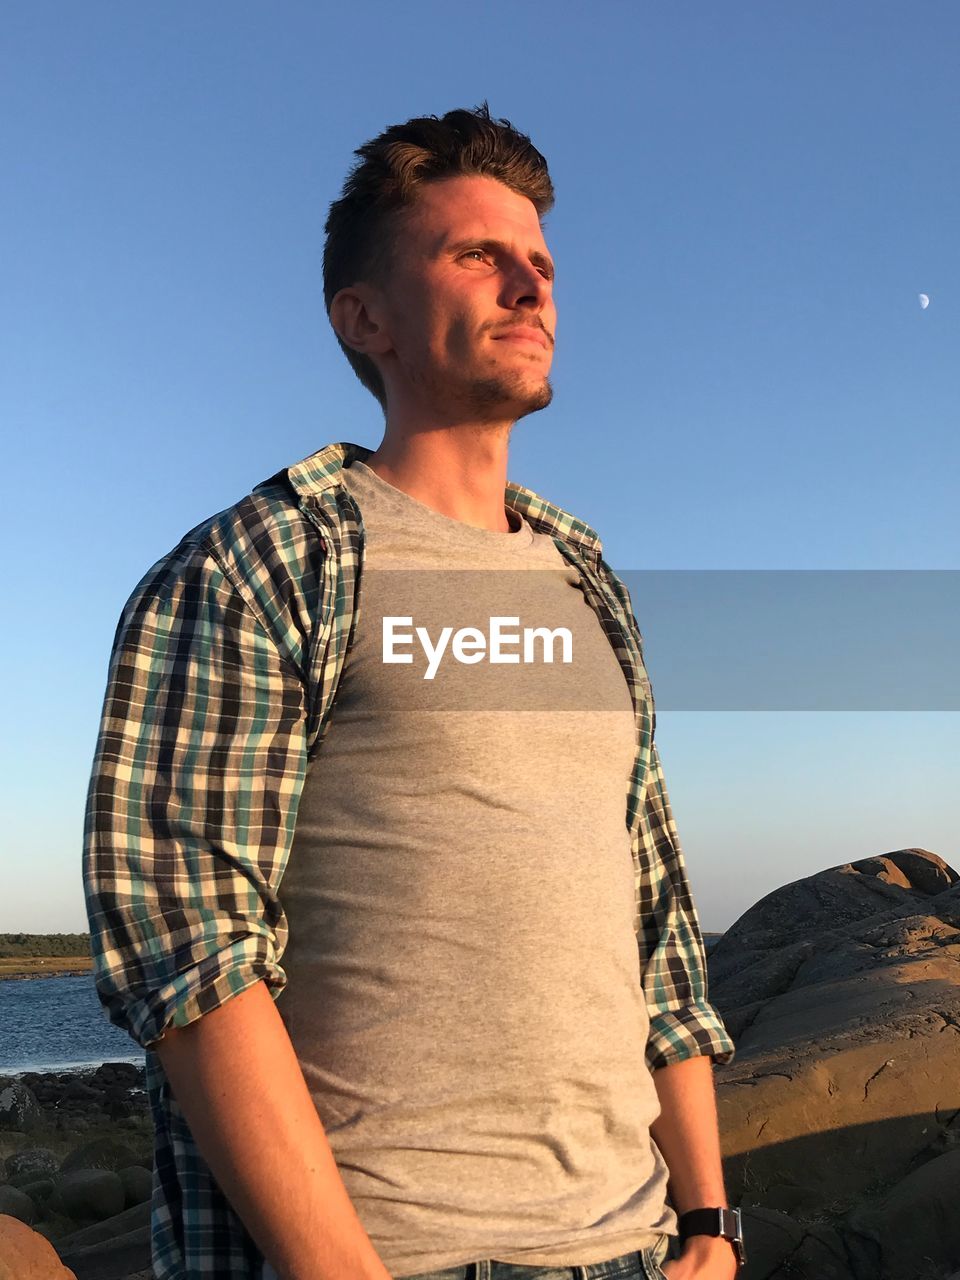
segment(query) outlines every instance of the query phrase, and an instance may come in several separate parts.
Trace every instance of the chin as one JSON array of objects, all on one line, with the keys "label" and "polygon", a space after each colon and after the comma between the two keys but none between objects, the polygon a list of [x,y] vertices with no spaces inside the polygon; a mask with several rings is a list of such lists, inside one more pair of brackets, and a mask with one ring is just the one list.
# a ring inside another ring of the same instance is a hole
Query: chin
[{"label": "chin", "polygon": [[527,398],[521,412],[517,414],[517,418],[547,408],[553,399],[553,390],[549,381],[545,380],[538,389]]},{"label": "chin", "polygon": [[467,398],[473,412],[484,418],[502,420],[509,417],[516,420],[545,408],[552,402],[553,390],[548,378],[529,383],[514,379],[493,378],[470,383]]}]

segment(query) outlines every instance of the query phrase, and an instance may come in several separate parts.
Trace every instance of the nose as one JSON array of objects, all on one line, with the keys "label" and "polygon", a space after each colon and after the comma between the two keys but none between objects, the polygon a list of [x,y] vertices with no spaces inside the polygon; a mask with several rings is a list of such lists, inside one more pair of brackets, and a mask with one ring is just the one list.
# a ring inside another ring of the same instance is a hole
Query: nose
[{"label": "nose", "polygon": [[507,274],[504,284],[504,293],[503,304],[512,309],[522,308],[537,312],[541,311],[549,301],[552,295],[552,281],[545,277],[539,268],[527,260],[518,259],[512,265],[512,270]]}]

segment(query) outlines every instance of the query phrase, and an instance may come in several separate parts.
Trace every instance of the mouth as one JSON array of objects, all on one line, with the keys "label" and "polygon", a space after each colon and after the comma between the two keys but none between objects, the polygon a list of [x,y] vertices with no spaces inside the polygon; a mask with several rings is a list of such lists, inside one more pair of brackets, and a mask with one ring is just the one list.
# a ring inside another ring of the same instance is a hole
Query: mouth
[{"label": "mouth", "polygon": [[494,336],[494,340],[531,345],[544,350],[549,348],[549,340],[544,330],[534,328],[528,325],[515,327],[501,334]]}]

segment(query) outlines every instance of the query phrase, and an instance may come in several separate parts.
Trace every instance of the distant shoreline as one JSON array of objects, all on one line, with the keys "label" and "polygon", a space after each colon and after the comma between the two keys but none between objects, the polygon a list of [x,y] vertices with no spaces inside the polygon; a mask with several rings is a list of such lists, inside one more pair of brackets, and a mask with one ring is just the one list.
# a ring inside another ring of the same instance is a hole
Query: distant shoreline
[{"label": "distant shoreline", "polygon": [[88,956],[65,957],[61,956],[45,957],[20,956],[16,957],[0,957],[0,980],[19,980],[35,978],[72,976],[82,974],[92,973],[93,967],[92,957]]},{"label": "distant shoreline", "polygon": [[[93,961],[90,955],[83,956],[26,956],[0,957],[0,980],[20,980],[36,978],[70,976],[93,973]],[[704,932],[703,936],[706,952],[710,951],[723,934],[719,932]]]}]

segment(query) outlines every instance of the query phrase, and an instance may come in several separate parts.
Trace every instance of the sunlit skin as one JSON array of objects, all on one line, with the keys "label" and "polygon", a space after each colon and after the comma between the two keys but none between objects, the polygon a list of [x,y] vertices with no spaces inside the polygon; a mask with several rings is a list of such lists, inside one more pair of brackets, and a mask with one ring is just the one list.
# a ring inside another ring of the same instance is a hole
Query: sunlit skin
[{"label": "sunlit skin", "polygon": [[550,403],[549,375],[555,342],[554,266],[533,203],[493,178],[463,175],[424,185],[414,206],[400,215],[389,272],[378,284],[362,282],[339,292],[331,305],[331,320],[344,342],[374,359],[387,389],[385,436],[367,464],[391,483],[452,518],[501,532],[510,528],[503,504],[510,432],[516,420]]}]

